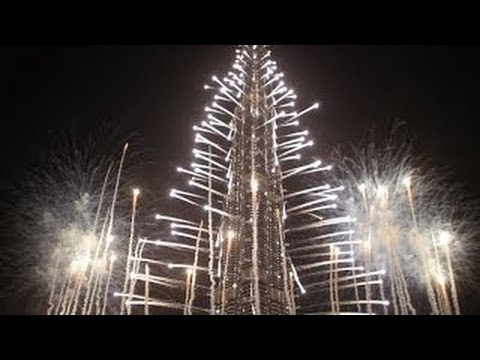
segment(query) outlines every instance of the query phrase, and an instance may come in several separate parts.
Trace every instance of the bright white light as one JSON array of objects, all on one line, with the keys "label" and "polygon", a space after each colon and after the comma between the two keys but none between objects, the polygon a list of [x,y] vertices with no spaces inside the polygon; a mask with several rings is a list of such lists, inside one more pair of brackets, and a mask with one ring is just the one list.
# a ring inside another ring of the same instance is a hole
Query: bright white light
[{"label": "bright white light", "polygon": [[259,183],[257,179],[255,178],[254,177],[251,181],[251,186],[252,192],[256,193],[257,191],[258,193],[259,187]]},{"label": "bright white light", "polygon": [[402,183],[405,187],[410,188],[411,186],[411,177],[406,177],[402,182]]},{"label": "bright white light", "polygon": [[236,234],[235,234],[234,230],[230,230],[232,229],[228,230],[227,234],[227,238],[230,242],[231,241],[235,238]]},{"label": "bright white light", "polygon": [[315,103],[313,106],[313,109],[319,109],[320,108],[320,104],[319,103]]},{"label": "bright white light", "polygon": [[193,275],[193,269],[191,268],[187,268],[186,270],[187,276],[189,276]]},{"label": "bright white light", "polygon": [[162,218],[162,216],[160,214],[156,214],[155,216],[155,220],[161,220]]},{"label": "bright white light", "polygon": [[76,273],[78,270],[78,261],[74,260],[76,261],[72,261],[70,265],[70,269],[72,273]]},{"label": "bright white light", "polygon": [[446,280],[444,276],[441,272],[438,272],[436,275],[436,281],[441,285],[445,285],[446,281]]},{"label": "bright white light", "polygon": [[440,231],[438,240],[439,244],[444,246],[448,245],[452,242],[453,238],[452,234],[446,231]]},{"label": "bright white light", "polygon": [[363,193],[365,193],[366,189],[366,185],[364,184],[360,184],[358,187],[359,191]]},{"label": "bright white light", "polygon": [[106,237],[107,244],[108,243],[112,243],[114,240],[114,236],[112,234],[108,234]]},{"label": "bright white light", "polygon": [[140,190],[137,188],[133,190],[133,193],[134,197],[138,197],[140,194]]},{"label": "bright white light", "polygon": [[379,198],[383,198],[387,195],[388,189],[386,186],[380,185],[377,189],[377,195]]},{"label": "bright white light", "polygon": [[176,196],[176,192],[178,192],[174,189],[173,188],[170,192],[169,196],[171,197],[175,197]]},{"label": "bright white light", "polygon": [[70,269],[71,268],[72,273],[81,272],[85,272],[87,269],[90,263],[90,258],[86,256],[83,256],[79,258],[73,261],[72,261]]}]

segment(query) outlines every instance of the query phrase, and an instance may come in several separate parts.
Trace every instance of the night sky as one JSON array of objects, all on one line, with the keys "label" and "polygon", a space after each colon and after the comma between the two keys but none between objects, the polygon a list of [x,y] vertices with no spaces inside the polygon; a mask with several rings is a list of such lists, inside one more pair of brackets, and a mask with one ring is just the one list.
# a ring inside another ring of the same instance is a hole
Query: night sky
[{"label": "night sky", "polygon": [[[0,47],[0,101],[2,172],[0,183],[2,201],[8,202],[9,191],[52,144],[59,133],[67,131],[79,137],[96,129],[101,124],[107,124],[126,136],[136,134],[140,151],[147,151],[152,162],[139,173],[140,186],[165,195],[176,181],[174,168],[189,161],[193,139],[191,128],[201,116],[210,94],[203,91],[203,86],[213,74],[223,75],[233,60],[234,46],[4,46]],[[452,169],[454,180],[463,184],[468,192],[480,200],[480,147],[478,143],[477,123],[480,119],[480,46],[311,46],[279,45],[273,47],[274,55],[289,84],[297,91],[301,104],[309,105],[317,100],[323,103],[322,111],[306,124],[316,142],[319,155],[326,154],[332,146],[359,141],[373,127],[384,129],[398,120],[406,122],[411,133],[416,136],[416,153],[431,158],[435,165]],[[470,296],[465,311],[480,313],[479,303]],[[15,239],[1,239],[3,248]]]}]

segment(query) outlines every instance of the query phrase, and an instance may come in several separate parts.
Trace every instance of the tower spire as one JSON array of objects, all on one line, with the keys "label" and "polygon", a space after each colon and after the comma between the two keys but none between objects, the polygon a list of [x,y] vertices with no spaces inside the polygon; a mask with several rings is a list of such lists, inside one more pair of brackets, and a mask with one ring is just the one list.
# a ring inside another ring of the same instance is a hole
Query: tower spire
[{"label": "tower spire", "polygon": [[232,185],[227,193],[225,211],[231,215],[221,226],[226,232],[225,240],[221,244],[222,255],[219,259],[221,266],[220,283],[215,292],[216,310],[222,314],[287,314],[295,311],[288,288],[288,275],[284,242],[284,225],[282,217],[283,202],[282,175],[276,152],[276,119],[279,113],[271,95],[274,86],[278,85],[272,69],[268,47],[259,45],[240,46],[235,67],[238,73],[231,78],[243,90],[234,95],[240,104],[235,107],[235,116],[231,124],[233,132],[231,147],[229,181]]}]

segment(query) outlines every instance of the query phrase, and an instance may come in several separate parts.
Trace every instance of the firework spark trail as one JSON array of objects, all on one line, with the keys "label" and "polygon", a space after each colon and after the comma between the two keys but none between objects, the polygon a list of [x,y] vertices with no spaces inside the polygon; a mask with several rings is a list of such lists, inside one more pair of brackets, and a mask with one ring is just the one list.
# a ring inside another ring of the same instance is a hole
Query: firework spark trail
[{"label": "firework spark trail", "polygon": [[184,311],[184,315],[189,315],[188,309],[189,305],[190,297],[190,291],[191,285],[192,271],[191,269],[187,269],[186,271],[187,277],[186,283],[185,287],[186,287]]},{"label": "firework spark trail", "polygon": [[93,288],[93,292],[92,290],[90,301],[89,299],[86,315],[90,315],[92,313],[93,307],[98,290],[100,282],[100,280],[102,276],[100,272],[96,270],[95,274],[95,278]]},{"label": "firework spark trail", "polygon": [[[102,297],[103,294],[102,289],[105,278],[105,277],[102,270],[102,272],[100,272],[98,284],[98,288],[96,292],[95,301],[95,315],[100,315],[101,311],[101,307]],[[102,265],[105,263],[103,260]]]},{"label": "firework spark trail", "polygon": [[128,148],[129,144],[127,143],[126,143],[123,150],[118,169],[115,187],[112,200],[111,207],[110,221],[107,233],[107,237],[112,235],[113,226],[114,220],[115,207],[117,202],[117,198],[119,189],[121,176],[123,168],[123,166],[125,158]]},{"label": "firework spark trail", "polygon": [[[225,257],[224,272],[222,272],[226,274],[228,270],[229,265],[229,261],[231,250],[232,243],[233,239],[233,236],[228,235],[227,238],[227,249]],[[227,276],[223,277],[222,286],[222,293],[221,291],[222,302],[221,315],[225,315],[226,294],[226,290]]]},{"label": "firework spark trail", "polygon": [[[452,297],[453,303],[454,312],[457,313],[457,309],[454,298],[453,290],[455,286],[455,282],[452,278],[454,274],[450,271],[451,269],[451,264],[449,260],[448,253],[448,249],[444,248],[444,254],[447,265],[448,273],[449,271],[448,277],[450,281],[450,285],[452,292],[450,295]],[[441,275],[443,291],[446,303],[447,314],[452,315],[452,306],[449,295],[448,296],[447,283],[446,285],[447,280],[444,276],[443,271],[440,267],[440,262],[439,264],[439,271],[441,271]],[[434,241],[434,245],[436,249],[438,255],[438,250],[437,246],[443,246],[435,242]],[[447,243],[444,244],[444,246],[448,247]]]},{"label": "firework spark trail", "polygon": [[65,292],[63,295],[61,303],[61,310],[59,314],[62,315],[66,314],[65,313],[67,301],[71,293],[71,289],[70,289],[72,278],[72,272],[70,269],[69,273],[68,278],[66,285]]},{"label": "firework spark trail", "polygon": [[189,308],[188,311],[189,315],[192,315],[192,309],[193,303],[195,299],[195,291],[197,274],[197,270],[199,258],[199,251],[200,245],[201,235],[203,231],[203,219],[200,223],[195,249],[194,261],[193,265],[192,286],[189,304]]},{"label": "firework spark trail", "polygon": [[[130,267],[133,248],[134,235],[135,227],[135,220],[137,204],[139,193],[138,189],[135,188],[132,201],[132,210],[131,223],[129,240],[125,271],[125,277],[123,289],[122,293],[127,293],[128,282],[133,280],[130,277]],[[125,298],[122,298],[121,311],[122,316],[124,312],[125,302]]]},{"label": "firework spark trail", "polygon": [[[108,220],[108,215],[109,211],[107,209],[107,215],[103,226],[102,227],[100,238],[97,242],[95,252],[90,269],[88,276],[86,288],[86,293],[84,299],[82,310],[82,315],[85,315],[87,311],[88,302],[90,298],[91,288],[94,269],[94,264],[96,264],[100,253],[100,249],[102,245],[103,234],[105,230],[105,225]],[[95,235],[96,233],[98,224],[104,199],[111,170],[113,166],[113,161],[109,166],[103,182],[102,188],[96,214],[93,229]]]},{"label": "firework spark trail", "polygon": [[390,251],[390,262],[388,265],[392,274],[393,278],[394,286],[391,287],[395,292],[395,299],[398,306],[398,310],[400,315],[408,315],[407,306],[407,302],[405,294],[405,290],[403,287],[403,275],[401,266],[399,263],[398,255],[395,250],[394,246],[391,246]]},{"label": "firework spark trail", "polygon": [[281,259],[282,263],[282,268],[284,284],[284,291],[286,295],[287,299],[287,303],[289,308],[289,314],[294,316],[295,312],[295,306],[293,302],[292,304],[292,299],[289,295],[288,273],[287,262],[287,256],[286,252],[284,235],[282,230],[283,228],[281,221],[282,217],[280,215],[280,210],[277,208],[278,229],[279,231],[281,251],[282,253]]},{"label": "firework spark trail", "polygon": [[84,273],[86,269],[79,264],[78,267],[73,293],[71,298],[67,307],[66,315],[75,315],[76,313],[77,308],[79,299],[83,285]]},{"label": "firework spark trail", "polygon": [[68,277],[64,277],[63,280],[59,295],[58,296],[57,305],[56,305],[54,314],[57,315],[59,315],[60,309],[60,307],[63,301],[63,298],[66,286],[68,281]]},{"label": "firework spark trail", "polygon": [[[440,314],[439,307],[439,305],[436,299],[435,294],[434,288],[432,286],[432,279],[430,275],[429,265],[428,264],[426,255],[424,250],[423,249],[419,249],[420,256],[421,258],[424,276],[426,286],[427,294],[432,311],[434,315],[436,315]],[[418,238],[418,235],[414,236]]]},{"label": "firework spark trail", "polygon": [[339,280],[338,271],[339,255],[339,251],[340,249],[336,247],[334,250],[334,278],[335,298],[335,313],[338,314],[340,313],[340,307],[339,288]]},{"label": "firework spark trail", "polygon": [[[146,242],[137,241],[135,248],[134,255],[134,261],[132,266],[132,270],[128,273],[130,274],[129,278],[130,284],[128,294],[127,303],[130,304],[134,295],[136,284],[138,278],[137,275],[139,274],[141,263],[142,256]],[[131,316],[131,305],[127,305],[127,314]]]},{"label": "firework spark trail", "polygon": [[65,315],[71,315],[72,307],[73,304],[76,297],[77,297],[77,293],[79,293],[80,279],[81,275],[80,272],[79,272],[76,277],[75,282],[74,280],[74,285],[71,296],[66,307]]},{"label": "firework spark trail", "polygon": [[[354,287],[355,299],[357,302],[360,301],[359,286],[358,288],[357,280],[356,276],[357,270],[354,265],[352,272],[352,273],[354,277],[353,282],[354,280]],[[354,245],[352,237],[352,235],[350,232],[348,241],[349,245],[349,249],[352,254],[354,253]],[[357,310],[359,313],[362,312],[361,305],[357,303]],[[365,287],[369,286],[367,277],[365,277]],[[367,298],[368,300],[368,295]]]},{"label": "firework spark trail", "polygon": [[429,273],[428,265],[427,261],[425,257],[425,253],[424,249],[420,248],[421,241],[420,239],[414,200],[412,188],[412,181],[410,175],[403,180],[403,184],[407,190],[408,201],[410,209],[413,225],[413,246],[417,248],[420,256],[422,260],[422,264],[426,275],[425,279],[427,295],[432,309],[434,315],[439,313],[434,291],[432,288]]},{"label": "firework spark trail", "polygon": [[[365,270],[367,274],[365,278],[365,289],[367,304],[367,310],[368,314],[372,314],[373,312],[371,301],[372,299],[371,293],[370,278],[369,274],[372,268],[371,264],[372,260],[372,213],[373,209],[370,208],[364,185],[360,185],[360,189],[365,207],[365,211],[368,215],[367,221],[368,231],[368,235],[366,243],[365,241],[364,249],[366,253]],[[360,304],[357,305],[360,307]]]},{"label": "firework spark trail", "polygon": [[394,262],[393,267],[397,275],[397,284],[399,291],[399,298],[401,299],[402,315],[408,315],[408,308],[413,316],[417,312],[413,307],[411,301],[410,295],[408,290],[404,272],[402,266],[400,262],[399,256],[396,252],[395,248],[393,249],[394,255]]},{"label": "firework spark trail", "polygon": [[440,304],[444,314],[450,315],[451,313],[450,303],[449,300],[445,284],[445,279],[443,274],[443,270],[441,265],[436,239],[432,233],[432,242],[434,251],[435,267],[435,271],[437,279],[437,285],[440,289],[439,288],[438,295],[439,299],[441,299]]},{"label": "firework spark trail", "polygon": [[418,227],[416,214],[411,185],[411,178],[409,177],[405,179],[404,179],[403,183],[407,190],[407,194],[412,218],[414,228],[418,233]]},{"label": "firework spark trail", "polygon": [[51,289],[48,302],[49,306],[48,305],[47,315],[51,315],[53,310],[54,310],[55,305],[53,301],[54,301],[55,292],[56,288],[57,278],[59,270],[60,262],[60,256],[57,256],[53,278],[51,284]]},{"label": "firework spark trail", "polygon": [[389,263],[388,265],[392,274],[393,281],[392,286],[392,290],[395,294],[395,302],[398,306],[397,311],[399,311],[401,315],[408,315],[408,294],[407,296],[408,291],[401,265],[399,255],[397,251],[397,246],[394,227],[395,219],[392,220],[388,189],[383,187],[378,189],[378,196],[381,198],[380,205],[381,210],[385,215],[382,221],[384,225],[384,229],[383,231],[386,237],[386,240],[389,251]]},{"label": "firework spark trail", "polygon": [[[209,259],[208,266],[209,270],[210,288],[210,314],[215,316],[215,298],[214,300],[215,286],[214,261],[215,255],[214,251],[213,228],[213,215],[211,209],[213,204],[212,199],[213,194],[211,190],[212,188],[212,175],[213,171],[211,163],[209,163],[208,168],[208,188],[210,189],[208,192],[208,221],[209,243]],[[208,150],[209,154],[212,154],[211,147],[209,145]]]},{"label": "firework spark trail", "polygon": [[436,277],[437,277],[436,283],[436,287],[438,302],[440,306],[441,314],[444,315],[449,315],[451,314],[448,296],[445,285],[445,280],[442,273],[437,269],[436,271],[437,271]]},{"label": "firework spark trail", "polygon": [[[95,298],[95,294],[97,290],[98,284],[98,280],[99,272],[95,270],[95,266],[98,262],[98,260],[104,241],[106,235],[105,233],[107,230],[107,225],[110,220],[109,216],[111,212],[110,206],[107,210],[105,219],[103,222],[102,229],[95,248],[95,252],[94,259],[92,263],[88,277],[86,289],[86,293],[83,302],[82,311],[82,315],[90,315],[92,309],[93,299]],[[92,287],[92,280],[95,279],[93,282],[93,290]]]},{"label": "firework spark trail", "polygon": [[448,315],[452,315],[452,314],[449,297],[448,294],[446,287],[445,281],[442,273],[442,280],[440,284],[441,289],[444,301],[445,314]]},{"label": "firework spark trail", "polygon": [[94,233],[96,233],[97,228],[101,212],[106,191],[110,173],[113,167],[113,162],[111,162],[109,166],[105,175],[99,200],[95,217],[93,228]]},{"label": "firework spark trail", "polygon": [[108,297],[111,280],[113,271],[113,266],[116,259],[116,256],[113,254],[111,254],[109,264],[108,274],[107,281],[103,298],[103,304],[102,308],[101,315],[106,315],[106,310],[108,301]]},{"label": "firework spark trail", "polygon": [[[403,180],[403,184],[407,190],[407,194],[413,225],[414,236],[413,237],[415,245],[420,244],[419,237],[419,229],[418,225],[412,188],[412,181],[410,175]],[[421,258],[426,276],[425,283],[426,281],[426,288],[428,298],[434,314],[438,314],[438,307],[434,292],[432,288],[429,274],[427,262],[424,256],[425,251],[418,246],[418,250]]]},{"label": "firework spark trail", "polygon": [[144,315],[149,315],[149,305],[150,297],[149,293],[150,281],[150,269],[148,264],[145,264],[145,281],[144,294],[145,298],[144,311]]},{"label": "firework spark trail", "polygon": [[379,285],[380,289],[381,301],[385,304],[383,307],[384,311],[384,315],[388,315],[388,307],[385,294],[384,285],[384,281],[382,280],[381,279]]},{"label": "firework spark trail", "polygon": [[460,315],[461,313],[460,308],[457,291],[455,277],[453,270],[450,253],[449,244],[447,243],[445,244],[444,245],[444,249],[449,275],[450,284],[451,288],[455,315]]},{"label": "firework spark trail", "polygon": [[[106,239],[105,249],[103,250],[103,254],[101,264],[100,262],[101,267],[97,271],[100,275],[99,284],[98,289],[96,293],[96,303],[95,301],[96,309],[96,315],[100,315],[103,308],[101,304],[102,303],[102,295],[107,294],[110,286],[110,281],[111,273],[109,265],[113,266],[112,258],[115,259],[115,256],[112,254],[108,257],[110,246],[113,239]],[[102,291],[102,287],[105,280],[106,280],[105,289],[106,290]],[[103,300],[105,304],[108,302],[108,297]]]},{"label": "firework spark trail", "polygon": [[[401,286],[401,275],[398,262],[398,255],[396,251],[394,240],[389,234],[389,230],[386,230],[387,238],[386,240],[389,251],[389,261],[388,266],[392,275],[392,295],[395,299],[395,303],[397,304],[397,314],[404,315],[406,314],[405,309],[405,302],[403,296],[403,290]],[[387,221],[385,223],[385,228],[388,229],[389,225]]]},{"label": "firework spark trail", "polygon": [[334,256],[334,247],[330,245],[330,262],[329,260],[330,266],[329,275],[330,275],[329,279],[330,297],[331,309],[331,313],[334,314],[336,309],[335,308],[335,301],[334,280],[334,272],[333,268]]},{"label": "firework spark trail", "polygon": [[[101,291],[103,275],[101,271],[102,267],[95,271],[95,277],[93,288],[90,299],[86,299],[88,304],[87,308],[86,315],[90,315],[92,313],[94,302],[97,304],[97,313],[100,308],[99,302],[99,298]],[[107,214],[106,218],[102,227],[101,235],[99,241],[98,239],[100,249],[103,244],[105,244],[102,252],[100,264],[105,265],[108,248],[110,243],[113,239],[111,234],[105,233],[107,223],[109,223],[111,219],[108,217],[112,215],[112,212],[110,211],[110,215]],[[91,266],[98,265],[98,257],[96,263]],[[111,210],[110,207],[108,210]],[[98,299],[95,301],[93,300]]]},{"label": "firework spark trail", "polygon": [[[85,297],[84,304],[84,308],[86,308],[85,314],[90,315],[92,311],[95,297],[98,296],[97,293],[99,286],[100,279],[102,275],[99,269],[97,267],[97,271],[94,272],[94,281],[93,288],[91,292],[86,292],[90,295],[91,294],[90,298]],[[99,253],[103,244],[105,243],[105,248],[102,252],[102,261],[105,261],[106,257],[106,253],[109,243],[112,239],[105,233],[107,224],[109,221],[109,215],[107,214],[106,218],[103,225],[100,237],[98,241],[98,245]],[[98,266],[99,261],[97,255],[97,259],[95,263],[96,264],[92,264],[92,269],[94,266]]]},{"label": "firework spark trail", "polygon": [[79,284],[78,289],[76,293],[75,298],[73,305],[73,307],[70,314],[74,316],[77,312],[79,300],[81,295],[83,286],[85,281],[85,277],[84,272],[81,274],[81,278],[79,280]]}]

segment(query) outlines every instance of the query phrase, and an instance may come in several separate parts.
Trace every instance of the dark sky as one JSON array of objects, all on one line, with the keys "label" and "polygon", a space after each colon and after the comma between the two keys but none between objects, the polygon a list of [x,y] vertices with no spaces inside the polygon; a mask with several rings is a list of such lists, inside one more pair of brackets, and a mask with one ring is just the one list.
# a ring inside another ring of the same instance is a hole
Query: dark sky
[{"label": "dark sky", "polygon": [[[2,197],[7,195],[9,187],[21,178],[38,156],[47,149],[58,133],[68,130],[78,135],[93,131],[100,123],[111,123],[124,134],[137,133],[144,139],[139,144],[155,157],[155,164],[147,168],[142,175],[142,186],[166,193],[174,182],[172,169],[188,160],[192,142],[191,127],[202,114],[209,97],[202,89],[211,75],[224,73],[231,64],[234,46],[0,46],[0,102],[2,171],[1,182]],[[462,182],[471,193],[480,198],[480,147],[478,143],[477,122],[480,118],[480,46],[308,46],[280,45],[273,47],[274,55],[289,82],[298,93],[302,103],[309,104],[319,100],[323,102],[322,112],[307,124],[317,142],[320,157],[330,146],[358,140],[372,127],[383,127],[397,120],[405,121],[417,138],[418,152],[432,158],[435,164],[453,168],[456,180]]]}]

